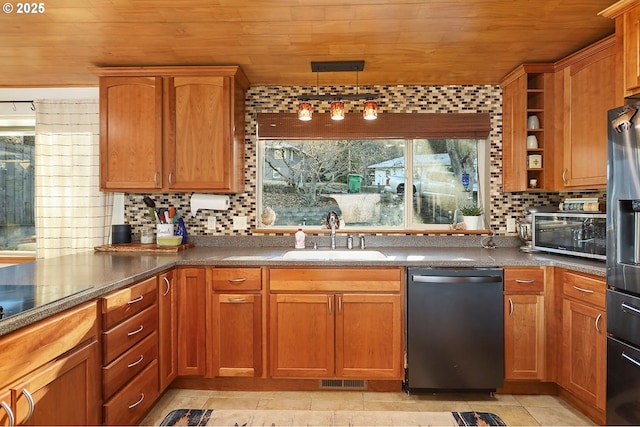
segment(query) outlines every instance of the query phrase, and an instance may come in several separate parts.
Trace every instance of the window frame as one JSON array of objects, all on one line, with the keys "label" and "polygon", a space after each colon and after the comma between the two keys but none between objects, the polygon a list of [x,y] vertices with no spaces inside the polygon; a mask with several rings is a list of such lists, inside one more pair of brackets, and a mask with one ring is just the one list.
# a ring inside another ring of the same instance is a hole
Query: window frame
[{"label": "window frame", "polygon": [[[0,133],[4,136],[35,136],[35,123],[36,117],[32,101],[17,101],[15,102],[2,102],[2,108],[0,108]],[[0,266],[33,261],[36,256],[36,250],[12,250],[0,248]],[[35,206],[35,191],[33,202]],[[34,212],[34,225],[35,223],[35,210]]]},{"label": "window frame", "polygon": [[[379,115],[376,121],[364,121],[357,115],[349,115],[339,122],[332,121],[327,113],[316,113],[311,121],[303,122],[297,119],[297,115],[289,113],[258,113],[257,118],[256,139],[257,147],[256,151],[257,177],[256,199],[257,207],[255,233],[292,232],[297,231],[298,226],[273,226],[260,228],[259,218],[262,211],[262,189],[264,174],[265,140],[362,139],[401,139],[405,141],[404,149],[405,163],[405,194],[404,225],[397,227],[382,226],[378,227],[348,227],[344,232],[354,233],[409,234],[486,234],[487,230],[452,230],[448,224],[413,224],[408,221],[413,218],[413,213],[407,209],[413,199],[413,188],[408,183],[413,170],[413,144],[415,139],[473,139],[477,140],[478,160],[478,199],[483,207],[489,206],[488,197],[489,179],[489,133],[491,129],[489,113],[387,113]],[[305,228],[315,232],[323,232],[322,227],[313,225]]]}]

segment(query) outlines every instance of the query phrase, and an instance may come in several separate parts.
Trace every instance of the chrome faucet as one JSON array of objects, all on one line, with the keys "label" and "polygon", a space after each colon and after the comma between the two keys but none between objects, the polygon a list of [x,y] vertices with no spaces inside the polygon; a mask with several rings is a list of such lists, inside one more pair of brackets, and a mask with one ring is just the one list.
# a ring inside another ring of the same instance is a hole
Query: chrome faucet
[{"label": "chrome faucet", "polygon": [[337,215],[334,211],[329,214],[328,221],[329,225],[331,229],[330,237],[331,239],[331,249],[336,249],[336,234],[337,222],[338,220]]}]

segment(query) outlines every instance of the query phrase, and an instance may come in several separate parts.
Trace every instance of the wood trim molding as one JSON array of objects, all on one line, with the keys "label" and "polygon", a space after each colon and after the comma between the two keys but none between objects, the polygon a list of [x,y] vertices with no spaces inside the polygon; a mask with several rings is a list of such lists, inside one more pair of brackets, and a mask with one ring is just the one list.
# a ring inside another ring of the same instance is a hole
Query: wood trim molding
[{"label": "wood trim molding", "polygon": [[315,113],[312,120],[307,122],[299,121],[296,113],[261,113],[257,114],[258,130],[259,139],[341,139],[369,138],[373,139],[388,138],[460,138],[483,139],[487,138],[491,130],[490,113],[381,113],[376,120],[370,121],[364,120],[360,114],[355,111],[346,115],[343,121],[331,121],[329,113]]}]

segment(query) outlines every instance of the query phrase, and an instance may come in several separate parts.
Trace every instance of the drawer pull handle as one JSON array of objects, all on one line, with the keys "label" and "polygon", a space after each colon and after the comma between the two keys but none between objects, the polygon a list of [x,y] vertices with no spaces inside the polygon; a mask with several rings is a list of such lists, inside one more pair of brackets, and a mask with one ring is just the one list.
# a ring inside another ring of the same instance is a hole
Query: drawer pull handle
[{"label": "drawer pull handle", "polygon": [[328,297],[328,311],[329,315],[332,315],[333,310],[332,305],[333,298],[332,297]]},{"label": "drawer pull handle", "polygon": [[144,393],[141,393],[141,395],[140,399],[136,402],[128,406],[129,409],[132,409],[142,403],[145,397]]},{"label": "drawer pull handle", "polygon": [[595,320],[595,328],[598,333],[602,333],[601,332],[599,328],[599,322],[602,316],[602,314],[598,314],[598,315]]},{"label": "drawer pull handle", "polygon": [[517,283],[521,283],[528,284],[536,282],[534,281],[536,280],[528,279],[516,279],[515,282]]},{"label": "drawer pull handle", "polygon": [[138,360],[129,364],[128,363],[128,368],[131,368],[137,365],[143,361],[144,357],[143,355],[140,355]]},{"label": "drawer pull handle", "polygon": [[141,295],[140,296],[132,300],[128,301],[127,305],[128,304],[133,304],[142,301],[144,297],[145,296]]},{"label": "drawer pull handle", "polygon": [[166,276],[163,278],[166,284],[167,285],[166,290],[163,294],[163,296],[166,296],[169,292],[171,288],[171,284],[167,277]]},{"label": "drawer pull handle", "polygon": [[627,360],[639,367],[640,367],[640,361],[639,361],[632,357],[627,355],[623,352],[622,351],[621,356],[622,358]]},{"label": "drawer pull handle", "polygon": [[573,286],[573,288],[581,292],[586,293],[593,294],[594,292],[593,290],[581,288],[576,286]]},{"label": "drawer pull handle", "polygon": [[22,390],[22,394],[26,397],[29,406],[28,413],[25,419],[22,423],[26,423],[32,416],[34,412],[35,406],[35,404],[32,396],[26,388]]},{"label": "drawer pull handle", "polygon": [[9,426],[11,426],[11,427],[15,425],[15,418],[13,413],[10,407],[4,401],[0,401],[0,406],[4,409],[7,414],[7,415],[9,418]]},{"label": "drawer pull handle", "polygon": [[132,336],[141,332],[144,328],[143,324],[142,326],[141,324],[138,329],[134,331],[128,332],[127,334],[128,336]]},{"label": "drawer pull handle", "polygon": [[231,303],[241,303],[246,301],[246,298],[242,297],[237,297],[233,298],[234,297],[230,298],[227,300]]},{"label": "drawer pull handle", "polygon": [[637,308],[632,306],[625,303],[622,303],[621,306],[622,311],[626,313],[638,316],[640,316],[640,309]]},{"label": "drawer pull handle", "polygon": [[514,309],[514,305],[512,299],[512,298],[507,299],[509,300],[510,309],[509,311],[509,315],[510,317],[513,313]]},{"label": "drawer pull handle", "polygon": [[228,279],[228,282],[234,284],[238,284],[242,283],[246,281],[246,278],[236,278],[232,279]]}]

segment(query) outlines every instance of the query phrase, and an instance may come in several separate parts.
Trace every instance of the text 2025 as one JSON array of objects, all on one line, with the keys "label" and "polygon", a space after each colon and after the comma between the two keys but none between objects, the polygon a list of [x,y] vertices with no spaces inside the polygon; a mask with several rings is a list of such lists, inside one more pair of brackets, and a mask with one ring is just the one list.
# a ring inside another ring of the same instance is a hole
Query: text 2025
[{"label": "text 2025", "polygon": [[41,14],[45,12],[45,2],[37,3],[16,3],[16,14]]}]

